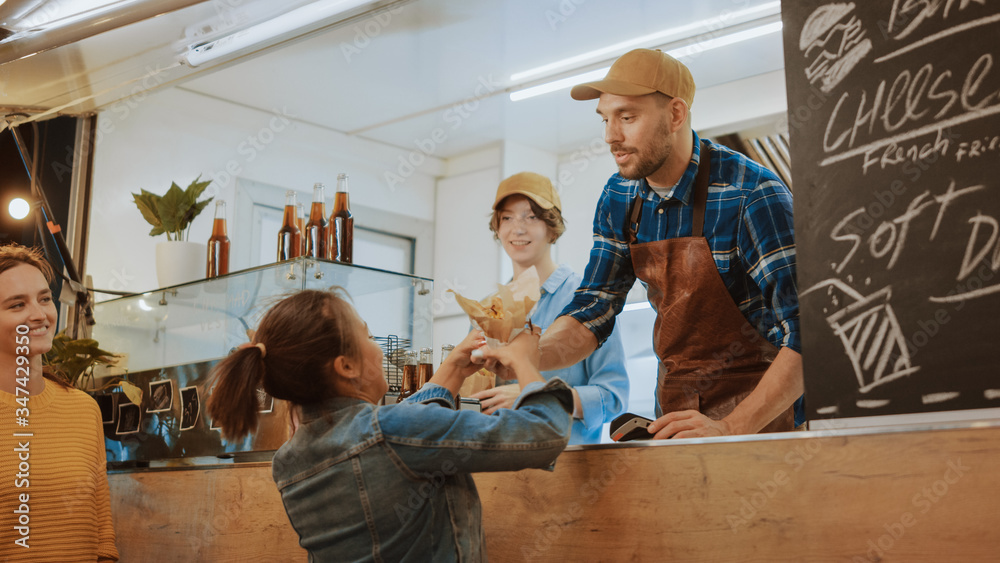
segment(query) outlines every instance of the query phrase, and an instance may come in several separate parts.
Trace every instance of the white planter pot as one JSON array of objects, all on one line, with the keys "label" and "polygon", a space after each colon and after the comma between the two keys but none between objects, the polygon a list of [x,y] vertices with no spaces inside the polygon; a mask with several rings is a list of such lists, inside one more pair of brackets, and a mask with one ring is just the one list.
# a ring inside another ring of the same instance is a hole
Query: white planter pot
[{"label": "white planter pot", "polygon": [[205,278],[206,272],[207,248],[205,244],[182,241],[164,241],[156,244],[156,270],[158,283],[161,288],[182,284]]}]

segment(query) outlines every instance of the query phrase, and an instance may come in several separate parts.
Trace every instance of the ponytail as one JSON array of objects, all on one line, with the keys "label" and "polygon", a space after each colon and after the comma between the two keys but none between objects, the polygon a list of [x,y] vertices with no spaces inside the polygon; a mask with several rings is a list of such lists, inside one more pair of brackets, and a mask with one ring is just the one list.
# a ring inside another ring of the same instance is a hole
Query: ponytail
[{"label": "ponytail", "polygon": [[259,407],[257,390],[263,386],[265,367],[261,349],[251,346],[237,349],[219,363],[213,370],[213,376],[215,383],[207,404],[207,409],[215,425],[221,427],[223,436],[230,441],[240,440],[257,429]]},{"label": "ponytail", "polygon": [[227,440],[236,440],[256,431],[259,410],[257,390],[261,388],[274,398],[290,402],[294,406],[320,403],[335,394],[331,364],[337,356],[361,358],[358,333],[358,317],[351,306],[334,291],[302,290],[280,301],[265,313],[254,336],[254,345],[243,345],[220,362],[213,371],[214,388],[207,404],[208,412]]}]

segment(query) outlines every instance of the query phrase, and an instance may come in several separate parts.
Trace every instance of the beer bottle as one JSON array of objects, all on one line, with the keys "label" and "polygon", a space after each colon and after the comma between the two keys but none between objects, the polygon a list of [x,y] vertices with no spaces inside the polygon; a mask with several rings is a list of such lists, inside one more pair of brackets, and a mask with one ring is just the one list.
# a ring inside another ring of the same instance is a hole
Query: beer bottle
[{"label": "beer bottle", "polygon": [[296,225],[300,232],[300,251],[299,256],[304,255],[306,243],[305,236],[305,217],[303,204],[301,202],[297,202],[296,207]]},{"label": "beer bottle", "polygon": [[206,278],[212,278],[229,273],[230,240],[227,235],[226,214],[226,204],[224,200],[217,200],[215,215],[211,237],[208,241],[207,266]]},{"label": "beer bottle", "polygon": [[341,173],[338,177],[333,209],[329,223],[330,237],[330,259],[349,264],[353,262],[353,217],[351,213],[349,203],[348,180],[347,174]]},{"label": "beer bottle", "polygon": [[330,258],[328,243],[328,223],[325,213],[325,200],[324,185],[316,182],[313,189],[313,198],[308,221],[305,225],[305,229],[303,234],[305,241],[305,255],[310,257],[326,259]]},{"label": "beer bottle", "polygon": [[278,231],[278,239],[277,260],[280,261],[292,259],[301,255],[301,232],[299,228],[296,224],[296,192],[289,189],[286,193],[286,201],[284,210],[282,227]]},{"label": "beer bottle", "polygon": [[419,358],[417,369],[417,388],[420,389],[430,380],[433,375],[432,360],[433,348],[426,347],[420,349]]},{"label": "beer bottle", "polygon": [[406,350],[402,378],[402,389],[397,401],[401,401],[415,393],[417,389],[417,377],[418,357],[415,351],[411,350]]},{"label": "beer bottle", "polygon": [[454,345],[450,344],[442,344],[439,362],[439,369],[443,364],[446,358],[454,349]]}]

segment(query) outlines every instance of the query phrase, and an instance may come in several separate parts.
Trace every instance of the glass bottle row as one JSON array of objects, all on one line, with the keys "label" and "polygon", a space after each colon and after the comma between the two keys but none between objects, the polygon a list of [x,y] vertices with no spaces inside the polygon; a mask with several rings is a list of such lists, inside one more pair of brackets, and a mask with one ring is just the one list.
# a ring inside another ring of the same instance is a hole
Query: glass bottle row
[{"label": "glass bottle row", "polygon": [[337,188],[334,199],[333,210],[327,221],[325,211],[325,186],[321,183],[315,183],[313,190],[313,199],[310,210],[308,221],[302,224],[301,214],[297,212],[296,192],[292,190],[287,191],[282,225],[278,233],[277,261],[288,260],[302,255],[338,261],[344,263],[353,263],[353,216],[350,210],[348,176],[342,173],[338,175]]},{"label": "glass bottle row", "polygon": [[[397,400],[401,401],[415,393],[427,383],[433,375],[432,357],[433,353],[432,348],[425,347],[418,350],[407,350],[404,354],[404,362],[402,374],[401,391]],[[454,346],[446,343],[442,347],[439,365],[443,363],[448,354],[453,350]]]},{"label": "glass bottle row", "polygon": [[[281,261],[304,256],[335,260],[344,263],[353,263],[353,216],[350,209],[348,182],[348,175],[342,173],[338,175],[333,210],[328,220],[325,213],[325,185],[317,182],[313,189],[313,198],[307,222],[302,215],[301,204],[297,203],[296,192],[292,190],[287,191],[281,227],[278,232],[277,247],[277,260]],[[229,273],[229,259],[231,242],[227,235],[226,204],[224,200],[217,200],[212,232],[207,244],[206,277],[212,278]]]}]

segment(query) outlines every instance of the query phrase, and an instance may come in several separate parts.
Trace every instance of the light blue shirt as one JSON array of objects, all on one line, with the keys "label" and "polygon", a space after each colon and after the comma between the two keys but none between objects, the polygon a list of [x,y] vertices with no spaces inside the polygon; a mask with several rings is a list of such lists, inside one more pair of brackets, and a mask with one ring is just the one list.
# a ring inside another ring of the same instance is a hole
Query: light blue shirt
[{"label": "light blue shirt", "polygon": [[[584,418],[574,420],[571,430],[570,444],[587,444],[600,443],[603,424],[612,420],[626,410],[629,396],[629,382],[625,364],[625,356],[619,329],[615,327],[610,336],[597,350],[586,359],[568,368],[542,372],[546,380],[558,377],[570,385],[579,395]],[[562,263],[542,284],[540,297],[535,314],[531,318],[533,323],[547,329],[573,298],[575,290],[580,286],[582,278]]]}]

